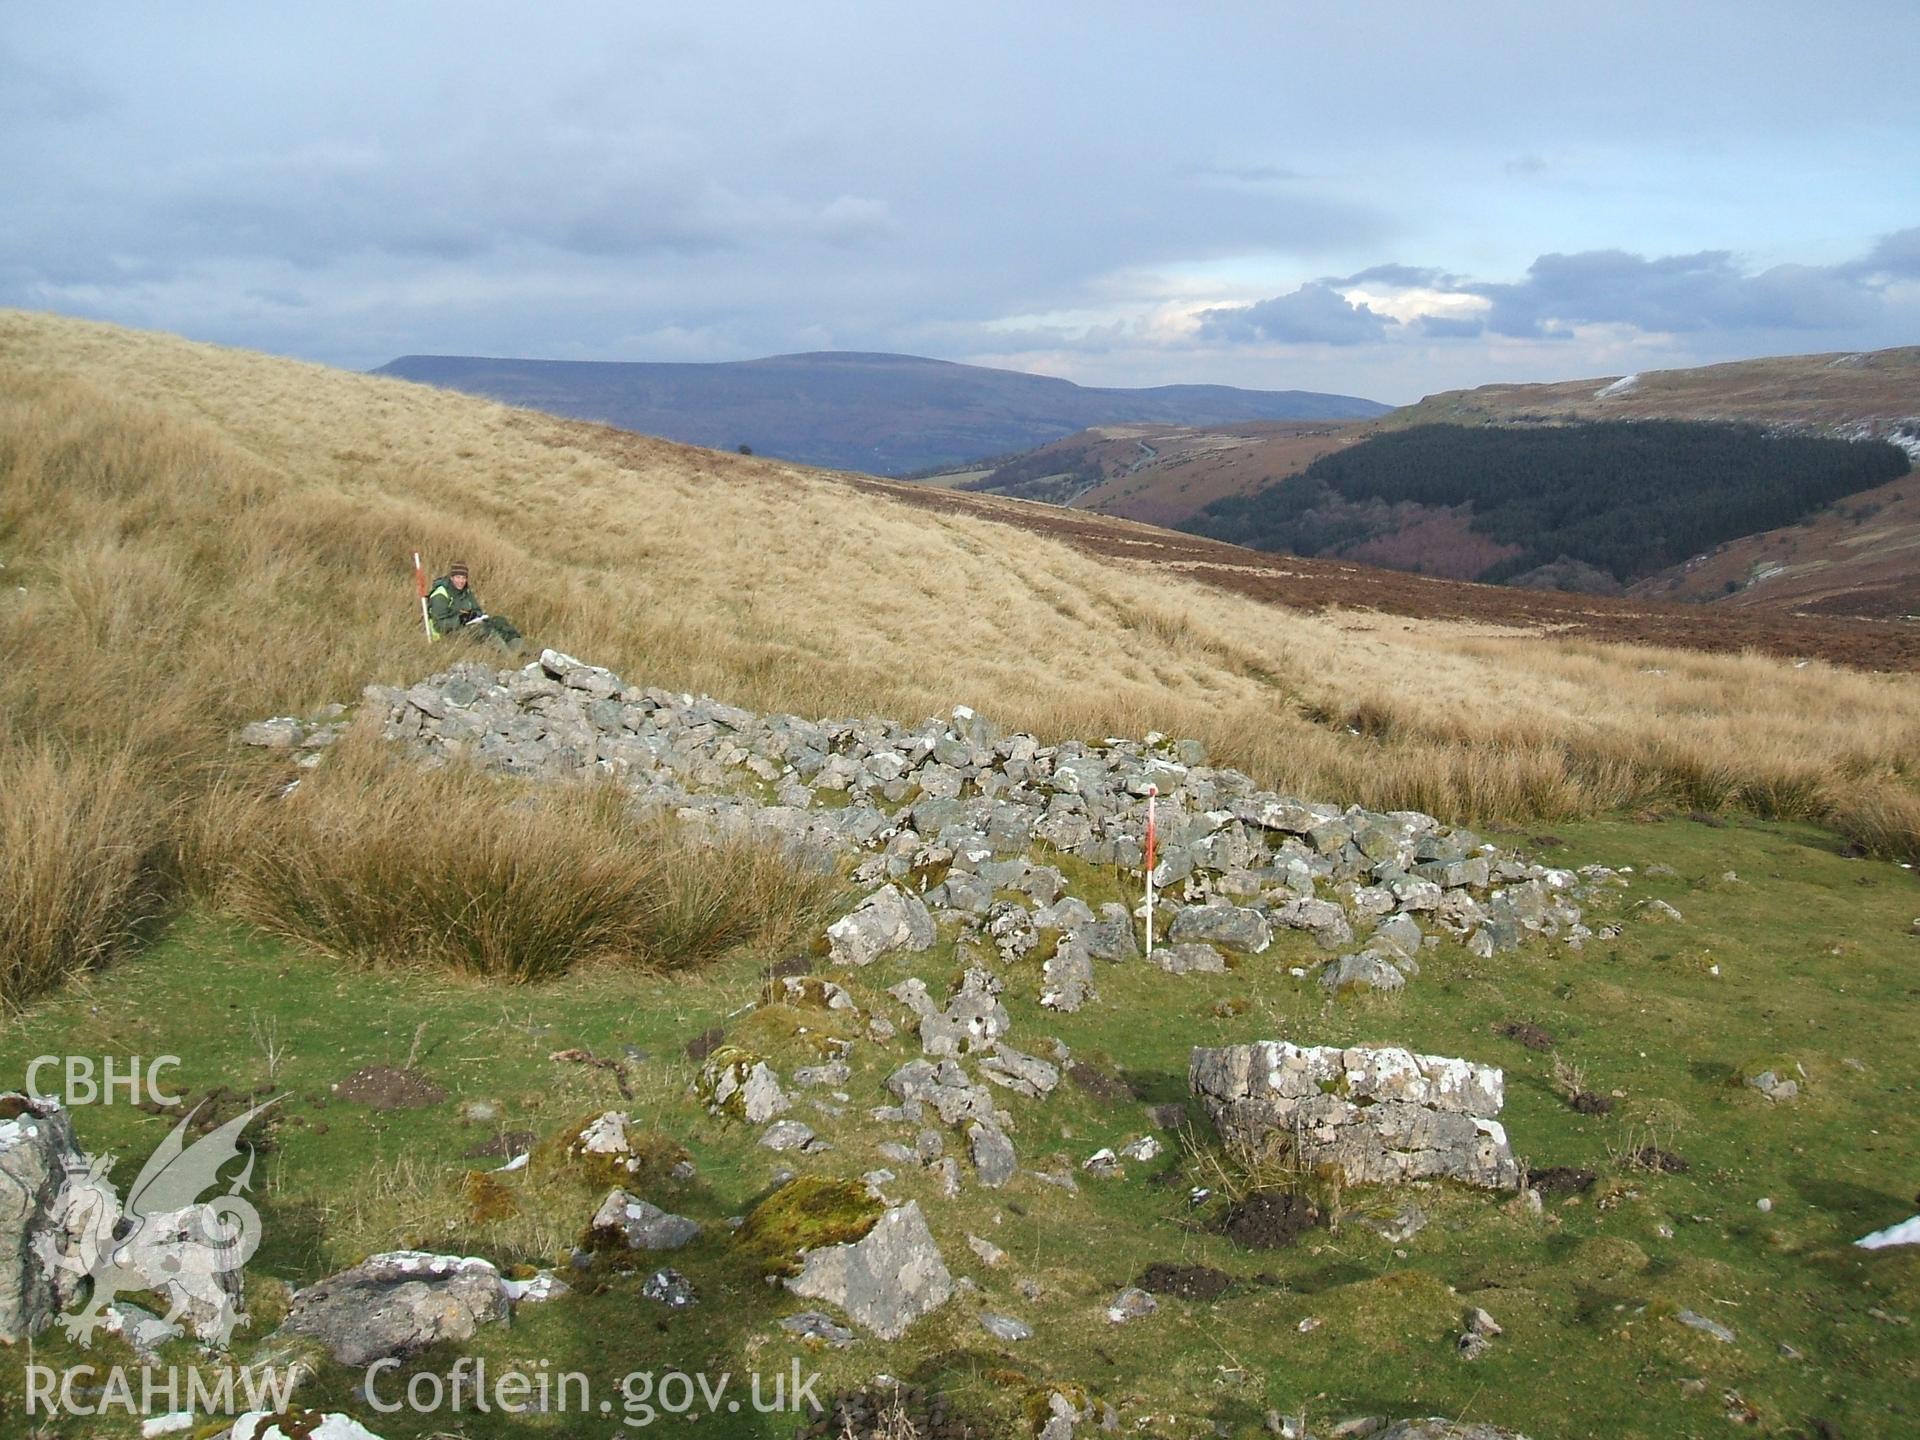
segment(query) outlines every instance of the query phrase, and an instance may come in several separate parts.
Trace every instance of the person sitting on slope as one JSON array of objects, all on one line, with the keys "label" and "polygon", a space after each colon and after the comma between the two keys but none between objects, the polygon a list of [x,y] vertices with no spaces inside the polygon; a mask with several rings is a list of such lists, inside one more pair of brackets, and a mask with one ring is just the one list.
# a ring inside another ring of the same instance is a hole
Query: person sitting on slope
[{"label": "person sitting on slope", "polygon": [[517,656],[525,647],[522,635],[511,623],[500,617],[490,615],[484,610],[470,587],[469,567],[462,563],[454,563],[445,576],[434,582],[427,599],[428,618],[437,634],[446,635],[460,630],[477,640],[491,640]]}]

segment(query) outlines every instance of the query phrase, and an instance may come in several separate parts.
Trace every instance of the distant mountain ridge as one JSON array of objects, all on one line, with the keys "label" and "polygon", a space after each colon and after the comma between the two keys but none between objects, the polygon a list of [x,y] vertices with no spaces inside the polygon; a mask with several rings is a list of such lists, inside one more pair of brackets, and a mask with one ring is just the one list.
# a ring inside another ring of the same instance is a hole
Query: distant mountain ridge
[{"label": "distant mountain ridge", "polygon": [[1308,391],[1254,391],[1225,386],[1180,384],[1138,389],[1084,387],[1063,379],[911,356],[863,352],[815,352],[722,363],[591,362],[432,355],[404,355],[373,372],[711,448],[750,446],[755,453],[823,467],[896,475],[1024,450],[1092,426],[1112,424],[1215,425],[1278,420],[1352,420],[1384,415],[1391,407],[1367,399]]}]

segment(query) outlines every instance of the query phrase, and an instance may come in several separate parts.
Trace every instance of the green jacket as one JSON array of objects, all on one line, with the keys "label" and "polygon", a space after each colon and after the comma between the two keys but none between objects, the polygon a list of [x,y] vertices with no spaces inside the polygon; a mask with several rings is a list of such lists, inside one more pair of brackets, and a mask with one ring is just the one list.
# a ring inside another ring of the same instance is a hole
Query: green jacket
[{"label": "green jacket", "polygon": [[435,580],[427,599],[428,618],[438,634],[447,634],[459,629],[469,616],[482,613],[482,609],[470,585],[464,589],[456,588],[448,575]]}]

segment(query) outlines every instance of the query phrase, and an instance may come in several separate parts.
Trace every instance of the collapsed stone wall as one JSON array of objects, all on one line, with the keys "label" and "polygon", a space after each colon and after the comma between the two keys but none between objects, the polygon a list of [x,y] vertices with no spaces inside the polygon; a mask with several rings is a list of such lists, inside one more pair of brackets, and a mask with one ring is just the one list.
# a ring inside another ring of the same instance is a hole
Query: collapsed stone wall
[{"label": "collapsed stone wall", "polygon": [[[913,930],[922,915],[966,925],[1011,960],[1031,949],[1029,933],[1050,928],[1071,932],[1051,964],[1050,987],[1072,1000],[1091,990],[1091,961],[1138,953],[1135,918],[1116,905],[1098,915],[1071,894],[1052,856],[1132,870],[1142,866],[1147,795],[1157,790],[1158,856],[1153,878],[1168,902],[1156,962],[1173,971],[1219,969],[1220,954],[1261,953],[1281,929],[1305,930],[1335,958],[1320,978],[1329,991],[1397,989],[1418,972],[1419,953],[1449,935],[1484,957],[1515,949],[1528,934],[1579,946],[1592,933],[1582,921],[1582,899],[1618,876],[1598,866],[1575,872],[1536,864],[1417,811],[1378,812],[1280,795],[1230,767],[1211,766],[1202,743],[1161,737],[1047,744],[1029,734],[1003,732],[966,706],[914,726],[877,718],[816,719],[752,712],[711,699],[629,684],[611,672],[550,650],[518,671],[464,662],[410,687],[368,686],[362,716],[433,765],[458,760],[539,780],[608,776],[630,789],[637,809],[674,814],[724,833],[766,833],[815,858],[858,857],[855,879],[905,885],[924,910],[868,916],[844,942],[856,963],[881,952],[879,931]],[[246,727],[242,740],[297,751],[312,765],[349,722],[338,706],[309,721],[283,717]],[[899,942],[924,948],[917,932]]]}]

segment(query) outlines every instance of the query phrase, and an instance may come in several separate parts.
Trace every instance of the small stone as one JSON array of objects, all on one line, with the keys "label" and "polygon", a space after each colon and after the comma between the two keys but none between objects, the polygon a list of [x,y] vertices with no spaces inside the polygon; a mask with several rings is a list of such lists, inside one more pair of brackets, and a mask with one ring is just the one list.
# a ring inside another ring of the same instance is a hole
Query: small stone
[{"label": "small stone", "polygon": [[691,1281],[675,1269],[664,1268],[653,1273],[642,1285],[642,1295],[674,1309],[685,1308],[694,1304],[697,1298]]},{"label": "small stone", "polygon": [[799,1339],[821,1343],[834,1348],[844,1348],[855,1342],[854,1331],[833,1322],[830,1317],[819,1311],[806,1311],[783,1318],[779,1323],[783,1331]]},{"label": "small stone", "polygon": [[796,1120],[779,1120],[768,1126],[761,1136],[759,1143],[763,1147],[776,1152],[807,1150],[816,1146],[815,1132],[804,1123]]},{"label": "small stone", "polygon": [[968,1235],[967,1240],[969,1247],[980,1261],[989,1268],[996,1268],[1005,1263],[1008,1257],[1005,1251],[991,1242],[975,1235]]},{"label": "small stone", "polygon": [[1503,1334],[1503,1329],[1485,1309],[1473,1306],[1466,1311],[1465,1322],[1468,1333],[1488,1338],[1497,1337]]},{"label": "small stone", "polygon": [[1157,1302],[1152,1295],[1136,1287],[1122,1289],[1105,1311],[1108,1323],[1121,1324],[1153,1314],[1158,1310]]},{"label": "small stone", "polygon": [[609,1192],[594,1215],[590,1227],[596,1243],[601,1243],[601,1237],[622,1243],[630,1250],[669,1250],[681,1248],[701,1234],[701,1226],[691,1219],[670,1213],[623,1190],[616,1189]]},{"label": "small stone", "polygon": [[999,1126],[985,1121],[974,1121],[967,1130],[970,1153],[981,1183],[989,1188],[999,1188],[1012,1178],[1017,1162],[1013,1146]]},{"label": "small stone", "polygon": [[1722,1343],[1733,1344],[1737,1337],[1732,1329],[1687,1308],[1678,1312],[1674,1317],[1679,1323],[1701,1332]]},{"label": "small stone", "polygon": [[1033,1334],[1031,1327],[1014,1317],[983,1312],[979,1317],[981,1327],[1000,1340],[1007,1342],[1016,1342],[1030,1339]]}]

